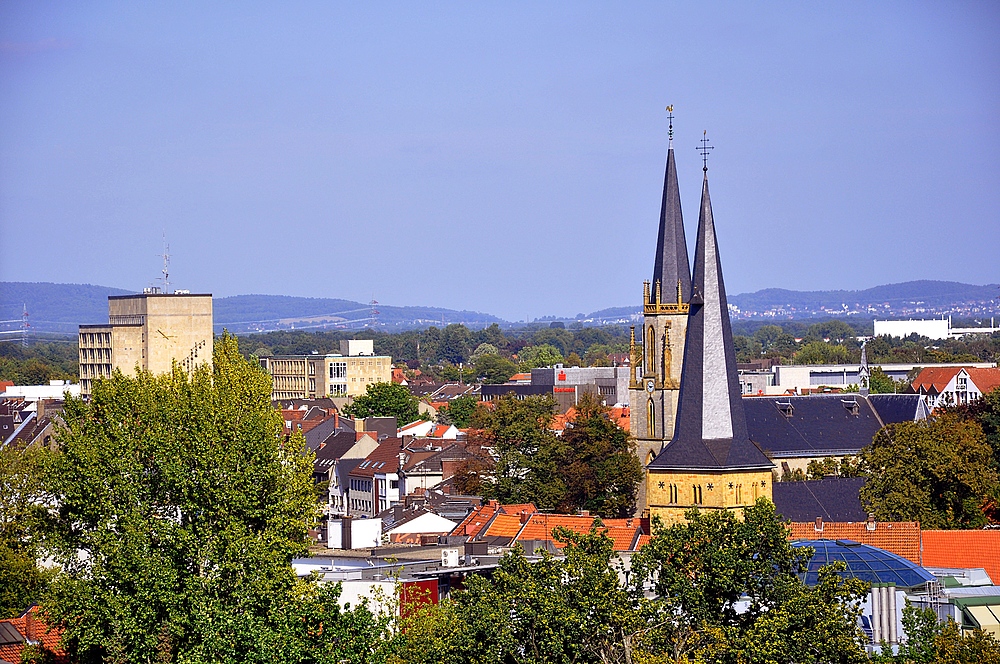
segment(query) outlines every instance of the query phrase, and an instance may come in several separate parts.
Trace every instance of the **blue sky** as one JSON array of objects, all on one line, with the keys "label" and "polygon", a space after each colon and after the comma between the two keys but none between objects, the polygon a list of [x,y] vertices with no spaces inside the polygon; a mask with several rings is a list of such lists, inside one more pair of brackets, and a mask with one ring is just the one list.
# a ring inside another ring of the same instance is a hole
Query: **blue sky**
[{"label": "blue sky", "polygon": [[1000,282],[1000,5],[994,2],[686,3],[74,3],[6,2],[0,5],[0,280],[82,282],[136,289],[156,283],[163,232],[170,243],[174,287],[224,294],[268,293],[470,308],[514,319],[637,304],[652,264],[666,144],[666,104],[675,105],[676,153],[689,238],[694,240],[701,172],[696,143],[706,128],[712,141],[711,188],[727,287],[733,293],[776,287],[803,289],[857,288],[921,278]]}]

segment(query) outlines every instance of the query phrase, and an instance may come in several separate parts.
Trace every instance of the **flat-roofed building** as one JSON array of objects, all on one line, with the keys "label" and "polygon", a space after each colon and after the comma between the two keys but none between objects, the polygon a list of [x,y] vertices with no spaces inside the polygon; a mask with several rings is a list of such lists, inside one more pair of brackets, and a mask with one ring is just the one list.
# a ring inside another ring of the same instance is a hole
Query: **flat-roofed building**
[{"label": "flat-roofed building", "polygon": [[211,294],[195,294],[179,291],[169,294],[151,288],[140,294],[108,297],[109,319],[106,325],[79,325],[79,373],[81,394],[90,395],[94,380],[109,377],[116,369],[130,375],[138,370],[159,374],[170,372],[175,361],[187,372],[202,364],[211,365],[213,348],[213,315]]},{"label": "flat-roofed building", "polygon": [[372,340],[345,340],[340,343],[342,353],[323,355],[284,355],[260,358],[261,366],[273,377],[272,400],[321,398],[352,397],[365,393],[369,384],[392,381],[392,358],[388,356],[375,356]]}]

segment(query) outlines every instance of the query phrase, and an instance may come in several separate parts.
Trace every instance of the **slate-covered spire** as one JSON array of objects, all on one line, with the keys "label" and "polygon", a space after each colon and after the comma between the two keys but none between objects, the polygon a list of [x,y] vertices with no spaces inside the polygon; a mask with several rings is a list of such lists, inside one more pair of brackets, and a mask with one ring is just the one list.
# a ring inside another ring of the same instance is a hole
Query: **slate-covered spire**
[{"label": "slate-covered spire", "polygon": [[660,215],[660,221],[652,282],[654,294],[656,282],[660,282],[664,301],[674,302],[680,281],[680,292],[685,298],[690,292],[691,279],[689,261],[684,229],[672,140],[672,116],[671,114],[670,134]]},{"label": "slate-covered spire", "polygon": [[703,187],[686,341],[677,415],[673,438],[648,467],[655,469],[721,470],[726,469],[769,469],[774,466],[749,438],[737,372],[733,339],[711,206],[706,169]]}]

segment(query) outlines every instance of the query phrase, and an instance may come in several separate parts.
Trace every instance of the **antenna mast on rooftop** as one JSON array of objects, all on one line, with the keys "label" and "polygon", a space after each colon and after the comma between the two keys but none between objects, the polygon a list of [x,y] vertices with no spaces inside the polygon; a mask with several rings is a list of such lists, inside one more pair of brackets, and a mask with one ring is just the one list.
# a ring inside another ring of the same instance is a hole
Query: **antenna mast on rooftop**
[{"label": "antenna mast on rooftop", "polygon": [[169,252],[169,246],[166,242],[164,231],[163,238],[163,253],[161,254],[163,261],[163,267],[161,271],[162,275],[161,280],[163,284],[163,293],[169,293],[169,261],[170,257]]}]

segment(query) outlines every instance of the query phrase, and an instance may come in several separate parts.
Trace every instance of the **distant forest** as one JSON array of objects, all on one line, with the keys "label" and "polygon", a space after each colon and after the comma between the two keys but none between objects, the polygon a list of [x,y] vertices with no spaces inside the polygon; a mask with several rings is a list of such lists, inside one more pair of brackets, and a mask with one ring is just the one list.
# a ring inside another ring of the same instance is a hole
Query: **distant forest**
[{"label": "distant forest", "polygon": [[[503,330],[495,324],[476,331],[459,324],[393,333],[370,329],[353,331],[283,331],[239,336],[239,347],[245,355],[325,354],[338,352],[341,339],[371,338],[377,354],[388,355],[399,365],[440,380],[479,380],[489,383],[505,382],[516,372],[559,362],[571,366],[610,366],[612,355],[629,352],[629,329],[625,326],[585,327],[577,323],[556,323]],[[819,322],[785,321],[775,324],[741,320],[733,323],[734,339],[738,362],[746,362],[769,357],[782,364],[859,363],[861,346],[856,337],[870,334],[870,322],[833,320]],[[933,341],[913,335],[905,339],[882,337],[868,341],[867,352],[870,364],[890,363],[993,362],[1000,360],[1000,332],[991,336],[978,335],[959,340]],[[78,359],[77,343],[34,342],[23,348],[18,341],[6,340],[0,344],[0,380],[11,380],[18,384],[40,384],[52,379],[76,379]]]}]

